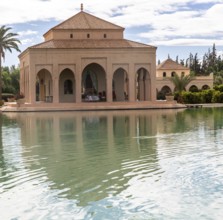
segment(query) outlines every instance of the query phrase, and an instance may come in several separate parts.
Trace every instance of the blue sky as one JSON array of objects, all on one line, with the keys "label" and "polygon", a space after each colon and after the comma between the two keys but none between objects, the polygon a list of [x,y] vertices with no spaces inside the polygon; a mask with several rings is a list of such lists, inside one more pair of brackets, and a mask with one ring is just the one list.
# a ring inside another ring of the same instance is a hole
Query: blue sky
[{"label": "blue sky", "polygon": [[[178,54],[180,59],[186,59],[190,52],[197,53],[201,58],[215,42],[219,55],[223,55],[223,26],[222,22],[223,0],[129,0],[114,0],[106,2],[101,0],[19,0],[8,0],[0,2],[0,15],[1,13],[0,25],[6,25],[12,27],[12,31],[18,33],[22,43],[20,47],[22,51],[28,47],[44,41],[42,35],[55,25],[72,16],[80,11],[80,4],[84,3],[84,11],[111,22],[126,28],[125,31],[125,38],[131,40],[157,46],[157,59],[162,61],[168,57],[168,53],[174,60]],[[5,61],[3,66],[17,65],[19,62],[17,51],[11,54],[7,52]]]}]

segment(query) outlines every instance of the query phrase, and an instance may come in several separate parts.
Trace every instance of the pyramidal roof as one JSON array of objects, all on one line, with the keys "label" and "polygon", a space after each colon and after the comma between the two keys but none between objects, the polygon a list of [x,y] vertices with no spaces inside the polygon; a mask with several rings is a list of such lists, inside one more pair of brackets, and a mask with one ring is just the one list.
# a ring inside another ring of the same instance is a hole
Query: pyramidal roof
[{"label": "pyramidal roof", "polygon": [[111,29],[124,30],[124,28],[117,25],[113,24],[109,22],[94,16],[83,11],[80,11],[80,12],[68,19],[51,29],[51,30],[66,29],[82,29],[80,30],[87,29]]},{"label": "pyramidal roof", "polygon": [[169,58],[168,59],[164,61],[160,64],[157,66],[157,70],[174,70],[172,69],[177,70],[186,70],[190,69],[176,62]]},{"label": "pyramidal roof", "polygon": [[144,47],[151,48],[155,48],[155,47],[148,45],[132,41],[123,39],[110,40],[108,39],[96,40],[92,39],[88,40],[88,39],[83,40],[79,39],[81,40],[51,40],[32,46],[31,48],[50,48],[73,49],[92,49],[90,48],[98,49],[107,48],[105,49],[112,48],[119,48],[117,49],[124,48],[146,48]]}]

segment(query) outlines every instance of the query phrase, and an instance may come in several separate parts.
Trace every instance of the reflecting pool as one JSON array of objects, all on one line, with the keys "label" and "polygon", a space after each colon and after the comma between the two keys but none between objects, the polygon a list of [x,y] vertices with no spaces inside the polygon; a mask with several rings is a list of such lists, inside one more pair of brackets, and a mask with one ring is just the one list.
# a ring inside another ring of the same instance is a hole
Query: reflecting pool
[{"label": "reflecting pool", "polygon": [[26,113],[9,113],[0,115],[1,130],[0,159],[0,219],[6,220],[35,219],[88,219],[130,220],[167,219],[223,219],[223,108],[204,108],[202,109],[131,111],[80,112]]}]

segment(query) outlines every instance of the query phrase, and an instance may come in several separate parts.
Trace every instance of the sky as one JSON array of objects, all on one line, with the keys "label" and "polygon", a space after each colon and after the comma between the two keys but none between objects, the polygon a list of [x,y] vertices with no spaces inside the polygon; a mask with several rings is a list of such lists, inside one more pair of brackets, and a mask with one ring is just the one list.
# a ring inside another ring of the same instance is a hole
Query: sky
[{"label": "sky", "polygon": [[[200,60],[204,54],[215,44],[219,55],[222,56],[223,52],[223,25],[222,20],[223,4],[223,0],[120,0],[105,1],[103,0],[16,0],[0,0],[0,26],[5,25],[12,28],[12,32],[17,33],[21,42],[20,49],[22,51],[29,47],[44,41],[43,34],[56,25],[79,12],[81,3],[83,3],[84,11],[125,28],[124,37],[127,39],[155,46],[157,47],[157,60],[163,61],[170,56],[174,61],[178,55],[179,60],[188,58],[190,53],[194,54],[197,53]],[[6,58],[2,66],[19,65],[18,52],[13,51],[13,53],[6,53]]]}]

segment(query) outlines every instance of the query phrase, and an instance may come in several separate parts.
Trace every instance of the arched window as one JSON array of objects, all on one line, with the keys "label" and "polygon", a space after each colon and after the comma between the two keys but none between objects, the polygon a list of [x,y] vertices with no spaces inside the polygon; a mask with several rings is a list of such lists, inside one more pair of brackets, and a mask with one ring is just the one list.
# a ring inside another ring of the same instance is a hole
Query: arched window
[{"label": "arched window", "polygon": [[173,76],[177,73],[173,72],[171,73],[171,77],[175,77]]},{"label": "arched window", "polygon": [[166,77],[166,72],[163,72],[163,77]]},{"label": "arched window", "polygon": [[202,88],[202,90],[207,90],[211,88],[207,85],[203,85]]},{"label": "arched window", "polygon": [[87,34],[87,38],[90,38],[90,34]]},{"label": "arched window", "polygon": [[70,38],[73,38],[73,34],[70,34]]},{"label": "arched window", "polygon": [[181,72],[181,76],[184,77],[185,76],[185,72]]},{"label": "arched window", "polygon": [[107,36],[108,35],[104,34],[104,38],[107,38]]},{"label": "arched window", "polygon": [[197,86],[196,85],[192,85],[189,89],[190,92],[198,92],[199,91]]},{"label": "arched window", "polygon": [[64,94],[73,94],[73,84],[71,80],[66,80],[64,83]]}]

